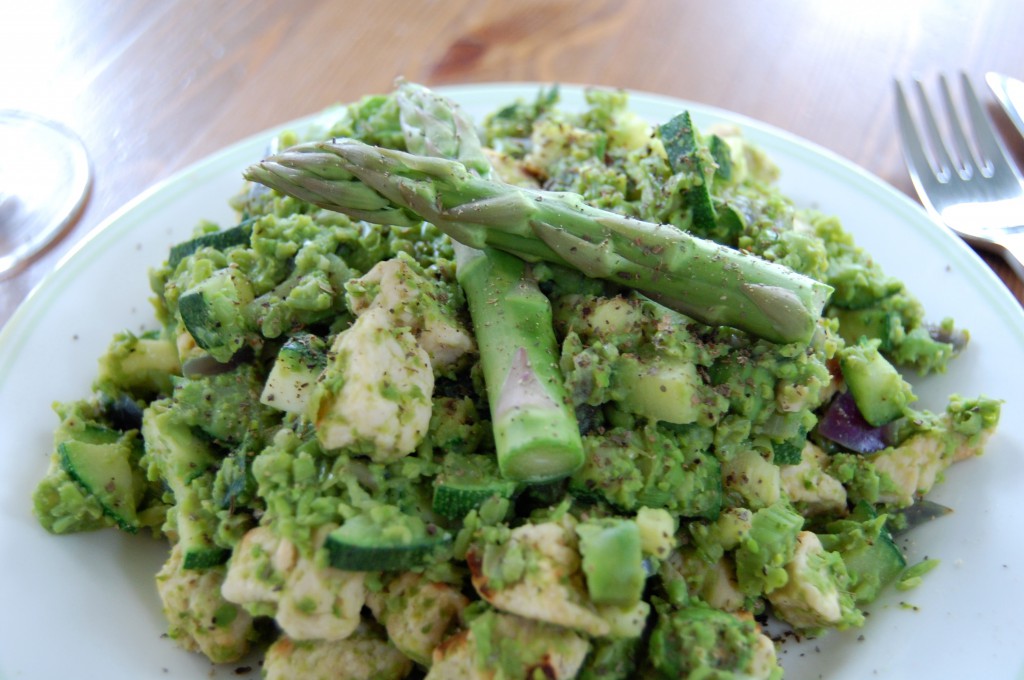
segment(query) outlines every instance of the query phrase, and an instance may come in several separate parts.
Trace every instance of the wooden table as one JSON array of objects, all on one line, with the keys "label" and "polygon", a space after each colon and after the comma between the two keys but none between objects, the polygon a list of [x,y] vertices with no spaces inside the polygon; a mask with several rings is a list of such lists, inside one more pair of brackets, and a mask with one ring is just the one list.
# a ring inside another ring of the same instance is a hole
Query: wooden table
[{"label": "wooden table", "polygon": [[[0,108],[19,107],[60,118],[80,133],[90,151],[96,176],[90,199],[79,220],[54,247],[16,275],[0,282],[0,324],[76,242],[136,195],[198,159],[263,129],[368,93],[387,91],[397,75],[428,84],[494,81],[553,81],[623,87],[672,95],[736,111],[798,134],[855,162],[908,194],[913,194],[900,154],[893,112],[893,78],[963,70],[979,79],[989,69],[1024,78],[1024,4],[1016,0],[863,0],[853,3],[794,0],[693,2],[680,0],[608,1],[338,0],[175,2],[167,0],[58,0],[9,4],[0,23]],[[1024,301],[1024,286],[997,258],[988,259],[1019,300]],[[1013,149],[1024,162],[1024,141]]]}]

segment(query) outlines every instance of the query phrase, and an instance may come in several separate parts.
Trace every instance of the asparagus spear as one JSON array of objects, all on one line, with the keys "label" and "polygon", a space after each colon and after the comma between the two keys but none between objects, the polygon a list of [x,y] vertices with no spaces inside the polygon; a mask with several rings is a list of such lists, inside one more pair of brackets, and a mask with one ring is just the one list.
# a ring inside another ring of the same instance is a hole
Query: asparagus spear
[{"label": "asparagus spear", "polygon": [[[478,345],[490,407],[499,471],[508,479],[535,482],[561,478],[573,473],[583,462],[584,454],[578,424],[560,374],[558,345],[554,334],[551,305],[527,271],[524,260],[493,249],[479,250],[455,242],[457,261],[456,276],[466,295]],[[472,123],[455,104],[420,86],[403,82],[396,92],[407,149],[419,155],[456,159],[478,176],[489,178],[492,166],[484,154]]]},{"label": "asparagus spear", "polygon": [[496,248],[530,261],[545,260],[575,267],[589,276],[607,279],[637,289],[660,303],[708,324],[730,326],[775,342],[808,342],[832,288],[780,265],[690,235],[670,225],[660,225],[629,218],[585,204],[579,195],[515,187],[477,175],[458,161],[375,147],[345,137],[291,148],[246,169],[246,178],[323,207],[382,224],[410,225],[426,219],[455,240],[474,248]]},{"label": "asparagus spear", "polygon": [[404,81],[397,87],[396,98],[400,112],[400,122],[407,149],[415,155],[456,160],[481,177],[491,177],[492,165],[484,152],[473,123],[454,102],[420,85]]},{"label": "asparagus spear", "polygon": [[550,303],[528,274],[524,260],[500,251],[463,248],[458,251],[457,278],[465,291],[480,351],[484,378],[487,388],[499,469],[506,478],[523,481],[537,482],[566,477],[583,464],[584,454],[577,421],[565,391],[564,382],[558,366],[558,354]]}]

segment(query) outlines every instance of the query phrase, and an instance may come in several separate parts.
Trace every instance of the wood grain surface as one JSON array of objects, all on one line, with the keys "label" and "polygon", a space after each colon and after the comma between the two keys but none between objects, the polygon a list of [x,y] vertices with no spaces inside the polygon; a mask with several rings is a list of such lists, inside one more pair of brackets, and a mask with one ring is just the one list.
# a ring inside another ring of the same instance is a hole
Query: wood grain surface
[{"label": "wood grain surface", "polygon": [[[6,2],[0,26],[0,108],[26,109],[63,120],[81,135],[91,153],[95,178],[88,206],[55,246],[0,284],[0,325],[74,244],[139,193],[216,150],[269,127],[369,93],[389,90],[397,75],[432,85],[492,81],[551,81],[623,87],[681,97],[749,115],[823,145],[913,196],[899,149],[893,114],[893,79],[919,76],[932,83],[939,73],[964,71],[979,80],[989,69],[1024,78],[1024,4],[1016,0],[863,0],[859,2],[626,0],[479,2],[467,0],[334,0],[178,2],[167,0],[37,0]],[[1024,286],[998,258],[987,258],[1018,299],[1024,301]],[[1014,139],[1016,160],[1024,163],[1024,142]]]}]

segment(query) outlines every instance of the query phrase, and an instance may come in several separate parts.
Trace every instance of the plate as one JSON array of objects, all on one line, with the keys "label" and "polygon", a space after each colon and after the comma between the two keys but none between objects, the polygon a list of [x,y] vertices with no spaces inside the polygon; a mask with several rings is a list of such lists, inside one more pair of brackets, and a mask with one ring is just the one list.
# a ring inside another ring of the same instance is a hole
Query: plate
[{"label": "plate", "polygon": [[[241,169],[263,156],[272,130],[218,152],[138,197],[91,234],[35,289],[0,334],[0,414],[3,439],[0,476],[0,680],[192,678],[258,676],[258,666],[244,663],[218,668],[168,641],[153,578],[166,556],[166,547],[157,540],[110,531],[61,537],[48,536],[31,514],[30,493],[46,469],[56,420],[51,402],[85,397],[96,372],[96,361],[116,331],[153,328],[147,270],[163,262],[171,245],[187,238],[201,218],[232,224],[227,199],[241,187]],[[1024,435],[1017,424],[1024,421],[1024,313],[990,269],[961,242],[933,224],[918,205],[876,178],[835,155],[787,133],[733,113],[656,95],[631,93],[632,108],[653,122],[661,122],[687,108],[700,128],[715,122],[736,123],[782,167],[782,189],[799,203],[834,213],[887,270],[905,280],[936,320],[949,315],[972,332],[972,343],[946,374],[913,380],[927,408],[942,409],[948,393],[983,394],[1005,400],[1002,424],[983,457],[955,465],[932,496],[957,512],[912,532],[907,547],[912,563],[929,556],[942,561],[916,590],[889,592],[872,607],[866,627],[783,646],[779,652],[789,678],[847,679],[929,677],[1024,678],[1024,646],[1019,644],[1020,612],[1024,610],[1024,539],[1019,498],[1024,491]],[[527,83],[452,87],[443,89],[477,118],[518,97],[532,98],[540,85]],[[567,107],[582,107],[583,88],[562,86],[563,102]],[[295,129],[316,121],[313,117],[282,126]]]}]

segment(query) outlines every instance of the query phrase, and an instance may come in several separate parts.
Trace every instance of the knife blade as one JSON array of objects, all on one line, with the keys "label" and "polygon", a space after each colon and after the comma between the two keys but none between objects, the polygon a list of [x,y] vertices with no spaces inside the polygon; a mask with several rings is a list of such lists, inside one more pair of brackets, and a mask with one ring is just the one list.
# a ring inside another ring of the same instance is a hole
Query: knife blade
[{"label": "knife blade", "polygon": [[1022,136],[1024,136],[1024,82],[1008,76],[989,71],[986,75],[986,81],[1006,113]]}]

